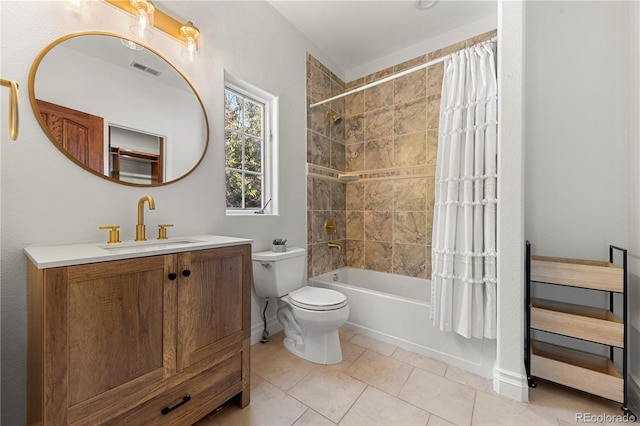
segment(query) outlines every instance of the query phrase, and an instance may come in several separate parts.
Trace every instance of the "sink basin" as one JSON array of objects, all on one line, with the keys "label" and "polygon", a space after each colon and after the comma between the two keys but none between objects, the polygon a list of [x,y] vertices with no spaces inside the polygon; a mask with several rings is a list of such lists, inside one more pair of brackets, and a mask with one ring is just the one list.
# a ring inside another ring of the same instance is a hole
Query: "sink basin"
[{"label": "sink basin", "polygon": [[195,244],[203,243],[205,241],[194,239],[170,239],[166,240],[160,240],[136,242],[131,242],[116,244],[107,244],[98,246],[112,254],[141,253],[150,252],[160,250],[180,248]]}]

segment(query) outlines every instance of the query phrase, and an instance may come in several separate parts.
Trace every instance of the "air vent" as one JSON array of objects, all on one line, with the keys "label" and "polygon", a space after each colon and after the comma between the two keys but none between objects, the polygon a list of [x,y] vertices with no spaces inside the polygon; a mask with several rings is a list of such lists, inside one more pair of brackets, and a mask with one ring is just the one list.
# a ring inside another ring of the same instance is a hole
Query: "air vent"
[{"label": "air vent", "polygon": [[153,75],[157,77],[161,74],[161,72],[154,69],[146,66],[142,64],[135,62],[133,62],[129,65],[135,68],[143,71]]}]

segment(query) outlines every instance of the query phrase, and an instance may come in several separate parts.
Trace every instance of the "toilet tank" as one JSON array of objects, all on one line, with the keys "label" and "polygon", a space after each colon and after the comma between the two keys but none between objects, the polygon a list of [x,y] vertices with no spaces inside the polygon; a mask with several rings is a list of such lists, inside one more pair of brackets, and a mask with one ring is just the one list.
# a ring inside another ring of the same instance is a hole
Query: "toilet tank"
[{"label": "toilet tank", "polygon": [[304,267],[306,260],[305,249],[301,248],[289,247],[286,252],[276,252],[270,251],[256,252],[252,254],[254,285],[257,296],[264,297],[279,297],[284,296],[296,289],[303,287],[303,281]]}]

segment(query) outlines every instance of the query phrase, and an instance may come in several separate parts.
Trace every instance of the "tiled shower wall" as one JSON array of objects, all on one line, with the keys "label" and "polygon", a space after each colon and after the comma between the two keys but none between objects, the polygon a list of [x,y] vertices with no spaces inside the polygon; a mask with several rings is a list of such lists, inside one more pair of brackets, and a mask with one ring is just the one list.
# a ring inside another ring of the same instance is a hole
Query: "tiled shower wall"
[{"label": "tiled shower wall", "polygon": [[[309,170],[307,178],[307,219],[308,275],[313,276],[346,266],[346,185],[337,179],[338,172],[345,172],[345,147],[344,143],[345,127],[345,119],[335,124],[327,112],[328,110],[344,118],[345,108],[345,97],[326,104],[307,110],[307,162]],[[307,53],[307,105],[345,92],[345,83],[312,56]],[[327,219],[332,219],[336,226],[336,233],[328,236],[323,225]],[[327,243],[331,241],[341,245],[340,249],[330,249]]]},{"label": "tiled shower wall", "polygon": [[[341,125],[333,127],[323,105],[308,112],[308,212],[309,276],[321,274],[340,267],[347,266],[418,277],[429,278],[431,274],[431,239],[440,101],[443,67],[441,63],[346,97],[327,105],[344,118]],[[496,36],[495,30],[386,69],[344,85],[346,90],[352,89],[438,58]],[[343,83],[313,57],[307,56],[307,90],[309,103],[325,99],[340,92]],[[322,222],[331,216],[338,227],[337,235],[330,237],[323,233]],[[344,183],[336,179],[339,172],[357,173],[361,178],[354,182]],[[332,239],[342,245],[342,250],[329,249],[326,243]],[[342,150],[344,154],[344,160],[335,159]]]}]

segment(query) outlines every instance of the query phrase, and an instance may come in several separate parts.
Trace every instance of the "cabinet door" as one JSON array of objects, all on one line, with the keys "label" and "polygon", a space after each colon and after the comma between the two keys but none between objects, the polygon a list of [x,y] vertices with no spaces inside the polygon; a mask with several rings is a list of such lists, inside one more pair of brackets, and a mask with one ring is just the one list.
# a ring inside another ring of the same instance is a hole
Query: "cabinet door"
[{"label": "cabinet door", "polygon": [[195,251],[179,255],[178,262],[179,267],[178,298],[178,330],[177,335],[178,371],[205,359],[209,359],[211,355],[231,345],[237,344],[241,349],[243,339],[250,337],[251,245],[243,245],[232,247]]},{"label": "cabinet door", "polygon": [[[47,270],[46,286],[45,327],[49,343],[45,360],[45,370],[47,374],[45,389],[46,396],[53,404],[47,404],[48,418],[52,424],[67,424],[89,417],[107,406],[110,412],[136,404],[134,394],[159,386],[165,376],[175,370],[175,328],[163,323],[175,317],[175,295],[175,285],[166,276],[173,270],[174,256],[157,256],[146,258],[108,262]],[[66,419],[59,417],[66,412]]]}]

